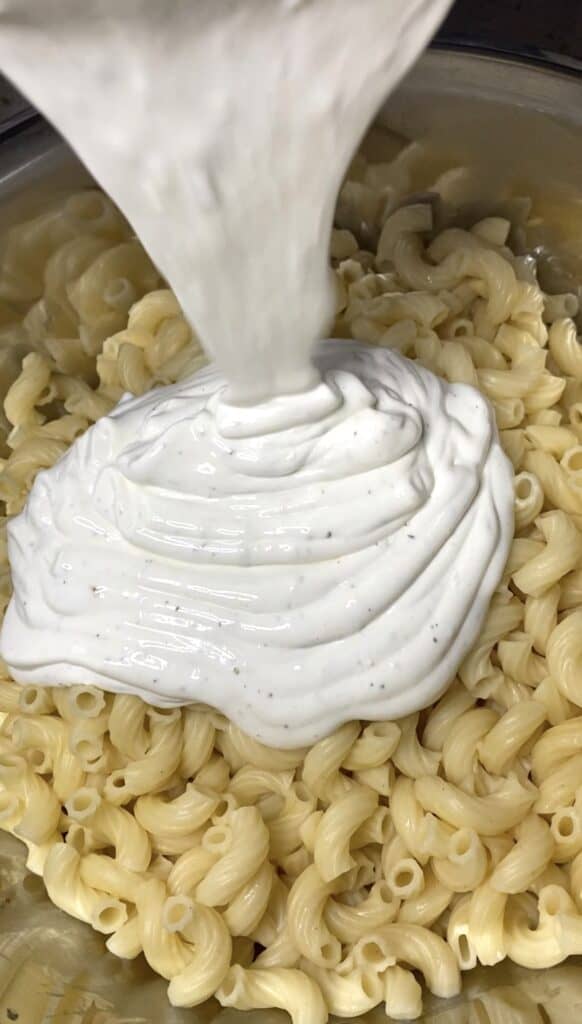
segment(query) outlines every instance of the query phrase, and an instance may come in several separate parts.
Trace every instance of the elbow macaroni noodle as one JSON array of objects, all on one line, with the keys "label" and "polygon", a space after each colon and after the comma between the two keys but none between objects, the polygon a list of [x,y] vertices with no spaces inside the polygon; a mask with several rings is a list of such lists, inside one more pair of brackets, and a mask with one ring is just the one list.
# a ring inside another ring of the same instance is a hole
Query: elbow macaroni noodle
[{"label": "elbow macaroni noodle", "polygon": [[[53,903],[106,935],[109,951],[128,960],[141,954],[169,983],[168,996],[175,1006],[194,1006],[214,994],[224,1007],[287,1009],[294,1024],[324,1024],[331,1012],[352,1017],[381,1004],[396,1018],[419,1017],[423,994],[414,970],[437,997],[456,995],[463,971],[509,957],[523,966],[547,967],[582,951],[582,350],[576,330],[577,294],[544,295],[532,260],[509,247],[529,216],[529,203],[512,199],[468,230],[459,204],[471,181],[462,168],[440,175],[441,201],[419,191],[422,148],[414,143],[389,164],[357,159],[341,194],[330,250],[337,287],[336,334],[394,348],[450,380],[477,385],[493,403],[503,445],[515,468],[515,538],[507,568],[478,641],[438,704],[400,722],[348,723],[310,749],[274,751],[251,739],[209,707],[155,710],[132,696],[105,694],[84,686],[53,690],[17,686],[0,666],[0,827],[26,842],[29,869],[42,876]],[[20,511],[36,473],[50,465],[127,391],[137,394],[195,371],[205,360],[199,343],[143,250],[107,197],[90,189],[8,232],[0,255],[0,398],[0,604],[3,611],[11,593],[4,534],[7,518]]]}]

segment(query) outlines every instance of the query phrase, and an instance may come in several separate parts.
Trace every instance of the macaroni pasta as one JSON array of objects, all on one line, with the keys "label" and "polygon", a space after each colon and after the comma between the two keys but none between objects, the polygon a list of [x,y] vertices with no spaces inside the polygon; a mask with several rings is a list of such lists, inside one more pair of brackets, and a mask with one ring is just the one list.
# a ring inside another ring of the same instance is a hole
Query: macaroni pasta
[{"label": "macaroni pasta", "polygon": [[[15,684],[0,665],[0,827],[26,842],[30,870],[42,876],[53,903],[106,935],[109,951],[128,960],[141,954],[166,981],[175,1006],[194,1006],[214,994],[225,1008],[284,1008],[296,1024],[324,1024],[331,1012],[350,1017],[382,1004],[393,1017],[411,1019],[422,1014],[422,990],[413,969],[437,997],[457,994],[462,972],[509,957],[520,965],[544,968],[582,951],[582,360],[577,330],[578,297],[566,290],[547,296],[538,282],[534,261],[509,247],[527,225],[530,203],[510,199],[472,226],[461,199],[471,180],[466,169],[445,171],[436,183],[422,179],[422,148],[414,143],[388,164],[357,159],[341,192],[330,249],[337,290],[335,334],[394,348],[448,379],[480,387],[493,404],[502,442],[515,470],[515,538],[505,574],[474,649],[436,706],[398,722],[348,723],[310,749],[271,751],[204,705],[159,711],[134,698],[79,686],[52,690]],[[0,398],[0,605],[4,609],[11,593],[4,535],[7,519],[22,508],[32,481],[127,391],[137,394],[195,371],[205,361],[200,345],[150,261],[108,198],[88,189],[9,231],[0,256]]]}]

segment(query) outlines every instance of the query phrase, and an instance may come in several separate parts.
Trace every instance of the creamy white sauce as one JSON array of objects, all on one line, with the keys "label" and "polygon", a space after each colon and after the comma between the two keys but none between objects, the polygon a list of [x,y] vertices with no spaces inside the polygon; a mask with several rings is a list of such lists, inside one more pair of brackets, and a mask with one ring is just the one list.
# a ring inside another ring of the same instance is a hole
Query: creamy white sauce
[{"label": "creamy white sauce", "polygon": [[348,718],[395,718],[426,705],[446,686],[475,637],[492,592],[502,573],[511,537],[512,479],[487,402],[472,388],[449,385],[394,353],[332,340],[320,346],[316,360],[325,380],[297,401],[291,396],[276,397],[258,409],[230,406],[221,400],[224,383],[211,368],[185,383],[124,402],[83,437],[54,469],[39,476],[25,511],[10,527],[10,551],[16,595],[7,611],[2,651],[18,680],[58,684],[85,681],[161,703],[201,700],[220,708],[249,733],[272,745],[311,743]]},{"label": "creamy white sauce", "polygon": [[217,366],[179,385],[122,404],[87,433],[57,465],[37,478],[24,513],[9,526],[9,550],[15,589],[2,632],[2,654],[17,680],[53,685],[87,682],[163,704],[202,701],[219,708],[251,734],[276,747],[311,743],[348,718],[395,718],[426,705],[445,688],[476,636],[503,568],[512,534],[512,478],[486,401],[470,388],[448,385],[393,353],[335,341],[322,343],[312,361],[313,340],[324,331],[333,305],[326,253],[336,193],[349,158],[375,109],[428,39],[449,0],[403,4],[398,0],[259,0],[163,4],[142,0],[94,0],[90,17],[72,0],[0,0],[0,64],[56,123],[127,215],[174,289]]}]

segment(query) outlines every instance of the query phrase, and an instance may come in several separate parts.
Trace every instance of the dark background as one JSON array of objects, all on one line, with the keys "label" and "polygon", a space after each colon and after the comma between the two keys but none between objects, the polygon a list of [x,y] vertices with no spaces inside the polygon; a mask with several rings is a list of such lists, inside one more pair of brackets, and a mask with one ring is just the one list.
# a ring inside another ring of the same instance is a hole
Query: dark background
[{"label": "dark background", "polygon": [[582,60],[582,0],[457,0],[439,36],[447,38],[457,37],[488,45],[540,49],[562,54]]},{"label": "dark background", "polygon": [[[443,40],[468,42],[483,46],[531,51],[546,51],[582,61],[582,0],[456,0],[449,16],[437,37]],[[0,77],[0,137],[14,131],[30,115],[25,101]]]}]

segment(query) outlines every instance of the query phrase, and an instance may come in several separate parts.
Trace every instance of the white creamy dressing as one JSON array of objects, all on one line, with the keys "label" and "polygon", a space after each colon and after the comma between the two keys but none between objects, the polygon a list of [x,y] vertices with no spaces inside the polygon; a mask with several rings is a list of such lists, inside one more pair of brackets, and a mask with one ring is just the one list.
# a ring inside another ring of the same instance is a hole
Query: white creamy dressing
[{"label": "white creamy dressing", "polygon": [[92,0],[89,11],[76,0],[0,0],[0,65],[58,126],[129,218],[217,364],[187,381],[123,403],[82,437],[53,469],[38,475],[25,510],[9,527],[9,550],[15,589],[2,632],[2,654],[18,681],[55,685],[87,682],[163,704],[201,701],[216,706],[254,737],[280,747],[311,743],[348,718],[392,719],[424,706],[444,689],[475,638],[503,569],[512,535],[512,479],[487,402],[472,388],[448,385],[396,354],[346,342],[312,343],[324,332],[334,303],[326,256],[336,194],[350,157],[376,108],[423,47],[450,0],[286,0],[177,0],[170,6],[151,0]]}]

